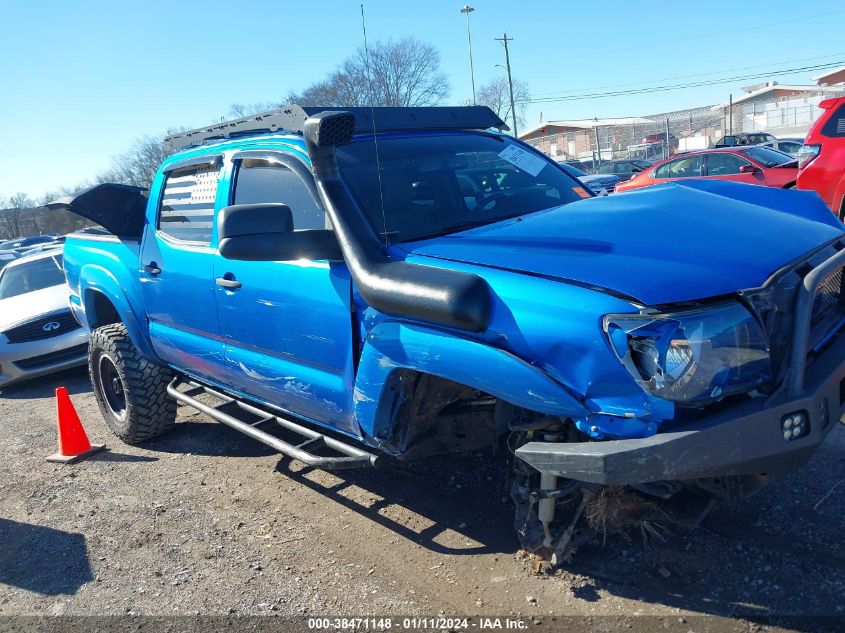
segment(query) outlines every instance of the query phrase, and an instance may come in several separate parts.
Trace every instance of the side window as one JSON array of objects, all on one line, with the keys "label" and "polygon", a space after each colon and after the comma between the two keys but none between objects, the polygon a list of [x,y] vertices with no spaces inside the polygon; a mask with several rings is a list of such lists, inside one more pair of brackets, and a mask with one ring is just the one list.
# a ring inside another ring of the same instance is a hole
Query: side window
[{"label": "side window", "polygon": [[660,179],[671,178],[671,171],[673,166],[677,161],[671,161],[662,165],[655,169],[653,178]]},{"label": "side window", "polygon": [[233,204],[283,203],[289,206],[292,212],[295,230],[308,229],[328,229],[325,211],[318,205],[308,188],[292,170],[279,164],[257,159],[246,159],[241,162],[237,171]]},{"label": "side window", "polygon": [[720,141],[719,145],[729,146],[733,146],[737,145],[737,140],[735,136],[726,136]]},{"label": "side window", "polygon": [[657,169],[655,173],[655,178],[681,178],[696,177],[701,175],[702,157],[697,155],[695,156],[690,156],[677,159],[665,164]]},{"label": "side window", "polygon": [[739,168],[749,163],[734,154],[726,153],[714,153],[707,156],[707,176],[714,176],[734,175],[739,174]]},{"label": "side window", "polygon": [[836,138],[837,137],[845,137],[845,103],[842,103],[826,122],[822,128],[821,132],[824,136]]},{"label": "side window", "polygon": [[596,171],[600,174],[614,174],[615,165],[612,163],[607,163],[600,165]]},{"label": "side window", "polygon": [[217,165],[210,166],[206,164],[172,171],[167,175],[159,210],[158,229],[165,234],[179,240],[209,244],[211,237],[215,202],[221,166]]}]

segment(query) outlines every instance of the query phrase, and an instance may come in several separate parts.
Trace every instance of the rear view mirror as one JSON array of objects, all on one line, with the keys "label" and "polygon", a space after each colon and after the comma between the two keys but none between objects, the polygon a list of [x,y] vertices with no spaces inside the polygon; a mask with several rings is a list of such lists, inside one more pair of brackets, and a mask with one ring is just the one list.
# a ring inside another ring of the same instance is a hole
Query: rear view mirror
[{"label": "rear view mirror", "polygon": [[341,259],[339,246],[332,230],[312,230],[294,231],[292,212],[287,205],[279,203],[232,205],[221,210],[217,219],[219,245],[218,250],[223,258],[244,261],[288,261],[300,259]]},{"label": "rear view mirror", "polygon": [[739,169],[739,174],[755,174],[761,170],[755,166],[751,165],[742,165]]}]

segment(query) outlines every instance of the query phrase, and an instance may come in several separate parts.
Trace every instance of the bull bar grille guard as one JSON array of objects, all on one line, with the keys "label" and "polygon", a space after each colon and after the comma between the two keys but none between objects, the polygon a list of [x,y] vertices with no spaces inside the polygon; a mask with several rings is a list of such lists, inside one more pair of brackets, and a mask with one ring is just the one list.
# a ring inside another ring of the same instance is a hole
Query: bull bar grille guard
[{"label": "bull bar grille guard", "polygon": [[[802,283],[798,286],[795,306],[792,341],[789,358],[790,372],[787,385],[787,395],[798,396],[804,388],[804,379],[808,356],[811,346],[812,323],[815,310],[816,299],[821,286],[845,267],[845,250],[841,250],[834,255],[821,263],[804,276]],[[834,333],[843,324],[840,318],[830,331],[825,333],[825,337]],[[842,290],[840,286],[839,296],[839,305],[842,306]]]}]

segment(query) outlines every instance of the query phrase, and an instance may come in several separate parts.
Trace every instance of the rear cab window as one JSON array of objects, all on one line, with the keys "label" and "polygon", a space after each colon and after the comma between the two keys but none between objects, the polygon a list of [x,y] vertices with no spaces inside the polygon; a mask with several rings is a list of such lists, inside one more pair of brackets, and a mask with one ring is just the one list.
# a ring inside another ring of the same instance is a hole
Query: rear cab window
[{"label": "rear cab window", "polygon": [[159,232],[176,240],[198,244],[209,245],[211,240],[216,196],[222,168],[222,161],[212,162],[208,162],[175,169],[167,173],[158,210],[157,228]]}]

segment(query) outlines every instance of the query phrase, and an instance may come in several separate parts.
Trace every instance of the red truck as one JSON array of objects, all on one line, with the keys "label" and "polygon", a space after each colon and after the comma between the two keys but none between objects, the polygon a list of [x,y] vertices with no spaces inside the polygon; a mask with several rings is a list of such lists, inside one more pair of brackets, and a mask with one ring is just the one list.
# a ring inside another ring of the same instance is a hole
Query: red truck
[{"label": "red truck", "polygon": [[825,110],[812,126],[798,155],[799,165],[797,184],[798,189],[815,190],[841,220],[845,214],[845,149],[845,97],[823,100],[818,106]]}]

